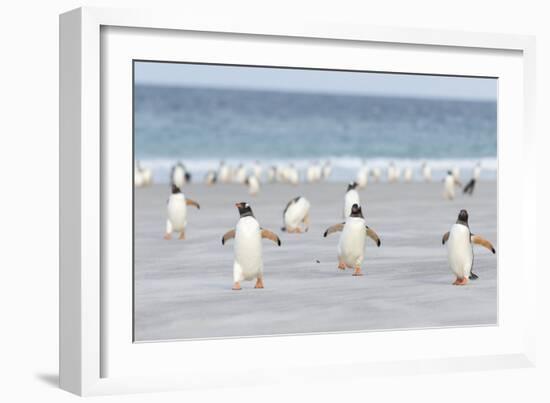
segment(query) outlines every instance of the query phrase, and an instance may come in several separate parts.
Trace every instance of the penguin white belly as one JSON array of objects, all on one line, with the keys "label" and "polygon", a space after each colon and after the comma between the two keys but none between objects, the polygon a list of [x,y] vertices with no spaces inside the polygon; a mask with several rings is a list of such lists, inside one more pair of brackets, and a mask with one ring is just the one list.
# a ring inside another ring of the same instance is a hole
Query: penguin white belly
[{"label": "penguin white belly", "polygon": [[255,218],[251,217],[244,217],[238,221],[236,228],[234,252],[235,256],[234,267],[234,281],[251,280],[260,276],[263,271],[262,251],[261,234],[261,230],[259,225]]},{"label": "penguin white belly", "polygon": [[168,214],[168,218],[172,226],[173,231],[184,231],[187,224],[187,209],[185,197],[181,194],[171,195],[169,200],[167,210]]},{"label": "penguin white belly", "polygon": [[444,196],[449,199],[453,199],[455,195],[454,182],[454,178],[450,175],[445,178],[444,187]]},{"label": "penguin white belly", "polygon": [[364,258],[364,254],[366,235],[366,227],[363,219],[353,217],[347,218],[347,220],[340,238],[338,246],[338,259],[346,264],[347,267],[351,268],[360,267]]},{"label": "penguin white belly", "polygon": [[286,212],[284,217],[285,223],[286,228],[297,228],[309,212],[310,204],[308,200],[302,197],[297,200],[297,202],[289,206]]},{"label": "penguin white belly", "polygon": [[344,213],[344,217],[345,219],[350,216],[353,204],[357,204],[360,205],[360,200],[358,192],[354,189],[352,189],[347,192],[345,196]]},{"label": "penguin white belly", "polygon": [[450,231],[449,238],[447,242],[448,258],[450,267],[454,274],[460,279],[469,277],[472,268],[473,258],[473,251],[470,239],[470,231],[465,225],[459,224],[454,224]]}]

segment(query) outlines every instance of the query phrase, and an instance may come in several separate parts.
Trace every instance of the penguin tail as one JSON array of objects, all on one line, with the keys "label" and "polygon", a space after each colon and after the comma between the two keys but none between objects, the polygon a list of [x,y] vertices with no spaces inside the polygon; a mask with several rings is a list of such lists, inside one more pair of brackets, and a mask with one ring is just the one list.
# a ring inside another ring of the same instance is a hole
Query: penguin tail
[{"label": "penguin tail", "polygon": [[469,278],[471,280],[476,280],[480,277],[479,276],[472,272],[471,271]]}]

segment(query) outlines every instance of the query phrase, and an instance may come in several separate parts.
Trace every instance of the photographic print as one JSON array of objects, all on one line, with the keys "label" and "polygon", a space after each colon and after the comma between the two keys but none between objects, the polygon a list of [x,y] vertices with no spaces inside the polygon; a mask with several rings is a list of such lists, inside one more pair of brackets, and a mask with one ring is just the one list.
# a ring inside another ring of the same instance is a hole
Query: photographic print
[{"label": "photographic print", "polygon": [[134,342],[174,340],[466,326],[497,325],[497,78],[443,76],[273,67],[134,61],[133,117]]}]

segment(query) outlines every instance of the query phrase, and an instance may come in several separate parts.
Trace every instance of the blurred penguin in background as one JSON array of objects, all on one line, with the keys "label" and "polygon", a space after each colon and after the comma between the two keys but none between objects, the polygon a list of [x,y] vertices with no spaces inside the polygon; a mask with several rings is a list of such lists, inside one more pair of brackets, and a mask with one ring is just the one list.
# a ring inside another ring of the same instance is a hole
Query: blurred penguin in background
[{"label": "blurred penguin in background", "polygon": [[432,178],[432,176],[431,167],[425,162],[423,162],[421,168],[423,180],[427,182],[431,182]]},{"label": "blurred penguin in background", "polygon": [[443,195],[445,199],[449,200],[453,200],[455,196],[455,187],[462,187],[462,184],[457,180],[450,169],[447,173],[446,177],[444,179],[444,190]]}]

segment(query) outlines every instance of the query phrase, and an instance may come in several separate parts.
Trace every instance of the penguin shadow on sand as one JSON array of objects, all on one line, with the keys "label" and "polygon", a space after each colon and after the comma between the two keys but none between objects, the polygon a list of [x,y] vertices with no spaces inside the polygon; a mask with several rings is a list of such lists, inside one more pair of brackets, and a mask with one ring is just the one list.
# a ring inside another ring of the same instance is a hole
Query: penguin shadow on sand
[{"label": "penguin shadow on sand", "polygon": [[494,246],[480,235],[471,233],[468,220],[469,216],[467,210],[463,209],[458,214],[457,221],[452,226],[450,230],[443,235],[442,244],[447,246],[447,253],[449,265],[451,270],[457,279],[452,284],[462,286],[467,284],[469,280],[475,280],[480,277],[473,272],[474,257],[473,246],[478,245],[482,246],[490,251],[494,254],[496,253]]}]

